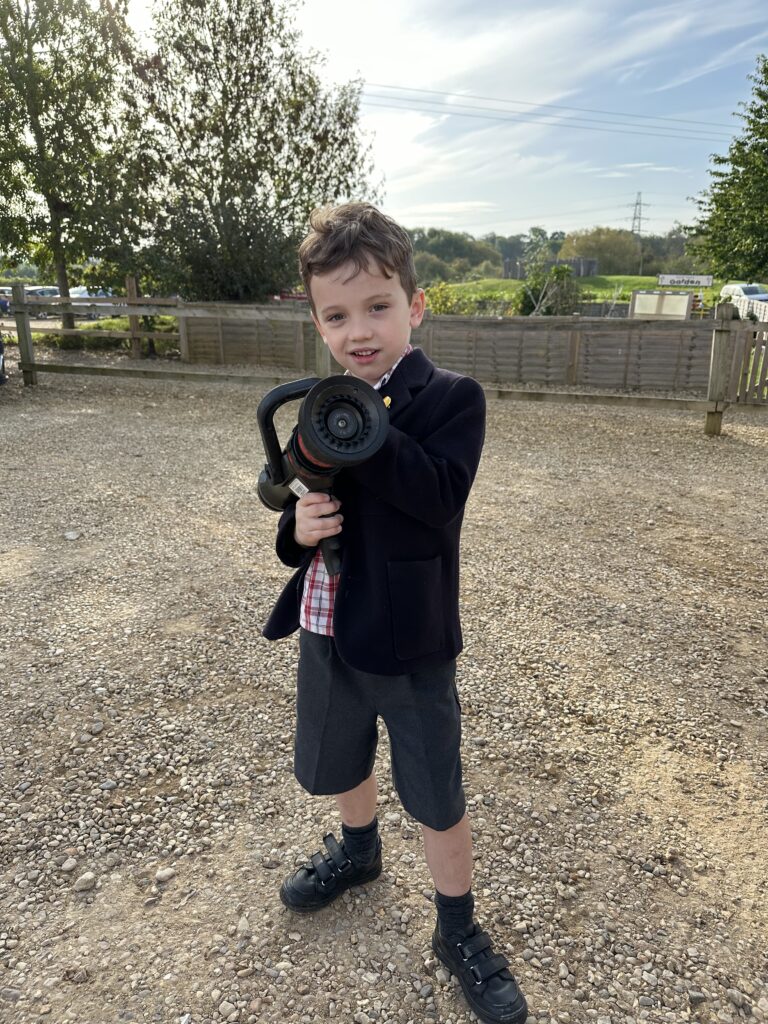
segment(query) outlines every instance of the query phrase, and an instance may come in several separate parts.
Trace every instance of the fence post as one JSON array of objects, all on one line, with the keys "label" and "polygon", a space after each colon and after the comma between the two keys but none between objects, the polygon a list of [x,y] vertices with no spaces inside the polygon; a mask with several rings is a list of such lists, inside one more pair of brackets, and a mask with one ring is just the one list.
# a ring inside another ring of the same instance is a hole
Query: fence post
[{"label": "fence post", "polygon": [[[139,336],[140,328],[138,317],[129,314],[128,318],[129,322],[129,328],[131,335],[131,358],[137,359],[141,357],[141,341]],[[130,303],[138,300],[138,286],[136,277],[132,275],[128,275],[125,280],[127,297]]]},{"label": "fence post", "polygon": [[294,363],[297,370],[303,371],[305,367],[304,332],[304,326],[303,322],[299,320],[294,325]]},{"label": "fence post", "polygon": [[[20,363],[25,364],[34,364],[34,352],[29,313],[20,309],[26,303],[25,288],[22,283],[15,283],[12,287],[12,297],[15,313],[16,329],[20,355]],[[38,381],[37,371],[22,369],[24,386],[37,385]]]},{"label": "fence post", "polygon": [[566,375],[566,384],[573,386],[578,385],[578,370],[581,342],[581,315],[575,312],[572,316],[572,325],[569,332],[568,341]]},{"label": "fence post", "polygon": [[432,359],[433,357],[433,333],[434,329],[430,312],[427,310],[425,313],[422,324],[420,340],[420,345],[425,355]]},{"label": "fence post", "polygon": [[315,339],[315,372],[318,377],[324,378],[331,375],[331,365],[330,350],[318,332],[316,332]]},{"label": "fence post", "polygon": [[719,303],[715,311],[715,326],[713,331],[707,400],[710,406],[706,414],[705,433],[709,436],[720,436],[722,427],[722,417],[727,404],[726,400],[730,376],[732,357],[732,323],[735,307],[730,303]]},{"label": "fence post", "polygon": [[184,302],[181,298],[177,298],[177,320],[179,336],[180,361],[189,362],[190,358],[188,331],[188,318],[183,315],[183,310]]}]

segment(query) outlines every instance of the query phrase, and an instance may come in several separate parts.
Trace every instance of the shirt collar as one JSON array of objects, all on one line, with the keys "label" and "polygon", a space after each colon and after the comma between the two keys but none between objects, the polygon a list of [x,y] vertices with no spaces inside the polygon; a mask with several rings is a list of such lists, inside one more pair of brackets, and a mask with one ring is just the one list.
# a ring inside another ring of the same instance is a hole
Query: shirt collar
[{"label": "shirt collar", "polygon": [[379,390],[388,382],[395,370],[402,360],[404,358],[413,351],[413,346],[409,343],[402,354],[393,365],[373,386],[375,390]]}]

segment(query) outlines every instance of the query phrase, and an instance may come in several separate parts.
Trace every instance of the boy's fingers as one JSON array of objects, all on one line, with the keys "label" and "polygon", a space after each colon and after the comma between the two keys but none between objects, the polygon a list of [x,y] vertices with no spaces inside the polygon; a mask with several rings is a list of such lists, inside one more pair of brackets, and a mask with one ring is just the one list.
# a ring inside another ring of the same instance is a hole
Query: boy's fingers
[{"label": "boy's fingers", "polygon": [[310,506],[303,511],[308,519],[315,519],[329,517],[336,513],[338,505],[334,503],[326,501],[325,503],[318,503]]},{"label": "boy's fingers", "polygon": [[299,500],[299,504],[307,506],[322,503],[332,503],[337,506],[340,506],[338,499],[329,497],[328,493],[322,492],[308,492]]}]

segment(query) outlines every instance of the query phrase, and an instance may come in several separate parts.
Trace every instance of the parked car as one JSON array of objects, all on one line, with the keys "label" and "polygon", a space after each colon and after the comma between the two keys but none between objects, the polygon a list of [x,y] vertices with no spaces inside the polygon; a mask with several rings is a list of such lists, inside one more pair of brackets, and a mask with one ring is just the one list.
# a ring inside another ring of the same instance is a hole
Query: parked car
[{"label": "parked car", "polygon": [[73,309],[76,315],[84,316],[92,320],[99,319],[98,306],[86,308],[83,299],[98,298],[103,298],[111,296],[111,292],[100,289],[96,291],[90,291],[86,286],[78,286],[70,289],[70,297],[73,299],[81,299],[79,303],[73,301]]},{"label": "parked car", "polygon": [[7,315],[10,313],[10,306],[12,291],[9,287],[0,287],[0,314]]},{"label": "parked car", "polygon": [[[28,298],[38,298],[42,299],[59,297],[59,291],[58,287],[52,286],[32,286],[25,289],[25,296]],[[54,314],[46,310],[42,310],[33,314],[33,319],[46,319]]]},{"label": "parked car", "polygon": [[726,285],[721,289],[720,296],[721,299],[737,298],[746,298],[755,301],[768,302],[768,288],[764,285],[756,283],[736,283]]}]

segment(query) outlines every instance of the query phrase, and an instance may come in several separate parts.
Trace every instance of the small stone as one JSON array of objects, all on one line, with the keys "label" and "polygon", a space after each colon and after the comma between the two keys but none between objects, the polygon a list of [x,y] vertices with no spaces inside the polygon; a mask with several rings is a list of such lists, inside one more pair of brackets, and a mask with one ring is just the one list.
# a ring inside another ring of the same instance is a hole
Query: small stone
[{"label": "small stone", "polygon": [[66,531],[63,536],[68,541],[75,541],[82,536],[81,532],[76,530],[72,530],[70,531]]},{"label": "small stone", "polygon": [[61,871],[65,873],[69,873],[75,870],[77,863],[76,859],[69,857],[61,866]]},{"label": "small stone", "polygon": [[218,1009],[219,1013],[224,1017],[228,1017],[228,1016],[236,1011],[236,1006],[227,1000],[224,1000],[219,1004]]},{"label": "small stone", "polygon": [[86,872],[77,879],[74,884],[74,891],[81,892],[90,891],[94,889],[96,885],[96,875],[91,872]]},{"label": "small stone", "polygon": [[100,784],[100,789],[103,791],[109,791],[113,790],[117,788],[117,784],[114,780],[108,779]]},{"label": "small stone", "polygon": [[176,873],[175,869],[170,867],[158,869],[155,875],[155,880],[162,883],[166,882],[175,877]]},{"label": "small stone", "polygon": [[451,978],[451,974],[445,967],[441,966],[436,970],[435,975],[436,978],[439,983],[444,985],[449,983]]},{"label": "small stone", "polygon": [[243,915],[239,919],[237,927],[237,936],[240,938],[250,938],[252,934],[251,927],[247,917]]},{"label": "small stone", "polygon": [[707,996],[702,992],[698,990],[691,990],[689,993],[689,1000],[692,1006],[697,1006],[707,1001]]}]

